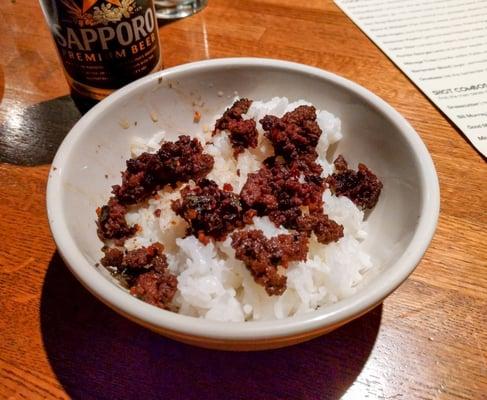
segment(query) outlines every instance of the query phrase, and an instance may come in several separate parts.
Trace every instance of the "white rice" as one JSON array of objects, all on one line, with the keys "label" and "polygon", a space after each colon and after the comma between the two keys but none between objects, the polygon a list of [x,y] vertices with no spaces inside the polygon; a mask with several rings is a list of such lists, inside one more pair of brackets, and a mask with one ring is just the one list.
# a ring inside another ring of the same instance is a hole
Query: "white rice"
[{"label": "white rice", "polygon": [[[127,215],[127,222],[143,227],[136,236],[126,241],[125,246],[129,250],[160,241],[165,247],[170,270],[177,275],[178,289],[174,301],[182,314],[214,320],[227,321],[261,320],[280,319],[314,310],[321,306],[333,303],[354,293],[358,284],[372,265],[370,257],[362,248],[361,243],[366,236],[364,213],[345,197],[335,197],[327,189],[324,194],[325,211],[331,218],[344,226],[344,237],[337,242],[326,245],[318,243],[313,233],[310,240],[307,262],[292,262],[281,272],[287,275],[287,289],[282,296],[268,296],[263,286],[257,284],[243,263],[235,258],[230,238],[222,242],[211,242],[205,246],[193,236],[185,237],[186,222],[171,210],[171,201],[178,198],[181,186],[175,189],[167,188],[159,191],[159,199],[150,199],[147,205],[133,207]],[[231,183],[235,192],[239,193],[247,178],[247,174],[259,169],[263,160],[273,154],[272,146],[263,135],[262,128],[258,122],[259,141],[256,149],[248,149],[235,160],[232,147],[227,134],[223,133],[211,138],[205,146],[205,151],[215,158],[214,168],[207,177],[220,185]],[[333,164],[326,159],[326,152],[329,146],[342,138],[340,120],[327,111],[317,111],[317,121],[323,132],[317,147],[319,164],[324,168],[323,177],[333,172]],[[292,103],[286,98],[274,98],[268,102],[254,101],[244,118],[253,118],[257,121],[267,114],[280,116],[302,104],[311,104],[302,100]],[[252,225],[247,225],[244,229],[261,229],[268,238],[288,231],[283,228],[278,228],[266,217],[254,217]],[[146,142],[138,137],[133,140],[132,153],[135,157],[144,151],[156,151],[164,135],[164,131]],[[158,219],[154,214],[156,208],[162,210]],[[209,136],[199,132],[196,136],[201,139]]]}]

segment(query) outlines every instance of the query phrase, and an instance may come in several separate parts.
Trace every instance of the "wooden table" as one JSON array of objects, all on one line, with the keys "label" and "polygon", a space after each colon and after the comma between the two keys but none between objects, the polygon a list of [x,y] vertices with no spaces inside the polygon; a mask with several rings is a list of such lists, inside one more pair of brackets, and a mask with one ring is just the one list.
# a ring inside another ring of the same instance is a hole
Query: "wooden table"
[{"label": "wooden table", "polygon": [[[355,81],[381,96],[407,118],[423,139],[432,154],[440,180],[442,199],[438,230],[424,258],[412,276],[378,308],[358,320],[326,336],[295,347],[257,354],[213,352],[183,345],[158,336],[122,318],[93,298],[68,272],[59,257],[49,231],[45,209],[45,189],[49,165],[61,140],[80,116],[70,98],[54,46],[36,0],[3,0],[0,9],[0,185],[1,189],[0,218],[0,398],[24,399],[43,398],[175,398],[278,399],[378,398],[411,399],[487,399],[487,269],[486,246],[487,212],[486,163],[460,133],[331,1],[253,0],[211,0],[206,10],[192,17],[160,26],[165,67],[202,59],[232,56],[255,56],[285,59],[321,67]],[[269,377],[280,376],[279,384],[269,388]],[[205,367],[211,358],[212,370]]]}]

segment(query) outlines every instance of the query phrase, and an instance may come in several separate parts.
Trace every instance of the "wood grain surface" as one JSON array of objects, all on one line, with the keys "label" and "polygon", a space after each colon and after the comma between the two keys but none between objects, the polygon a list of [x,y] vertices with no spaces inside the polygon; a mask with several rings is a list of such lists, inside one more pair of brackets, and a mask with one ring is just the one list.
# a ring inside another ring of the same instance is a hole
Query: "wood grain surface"
[{"label": "wood grain surface", "polygon": [[[154,398],[229,399],[376,399],[487,399],[487,267],[486,244],[487,214],[486,163],[455,128],[331,1],[253,0],[210,0],[207,9],[192,17],[159,26],[165,67],[202,59],[232,56],[261,56],[296,61],[326,69],[358,82],[394,106],[413,126],[425,142],[435,162],[441,185],[441,213],[437,232],[425,256],[412,276],[376,310],[331,334],[291,348],[261,353],[225,353],[194,348],[162,338],[120,317],[93,298],[67,271],[50,236],[45,209],[45,189],[49,165],[59,144],[80,115],[70,99],[57,54],[36,0],[2,0],[0,10],[0,216],[0,399],[69,398]],[[269,387],[269,378],[277,376],[279,384]],[[206,368],[208,359],[212,359],[213,369]]]}]

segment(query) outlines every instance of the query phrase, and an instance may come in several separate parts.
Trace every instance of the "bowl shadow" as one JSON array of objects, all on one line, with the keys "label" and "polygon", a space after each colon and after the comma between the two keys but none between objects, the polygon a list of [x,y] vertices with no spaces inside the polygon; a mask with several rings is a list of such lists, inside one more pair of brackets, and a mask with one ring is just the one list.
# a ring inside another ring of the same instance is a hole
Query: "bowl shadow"
[{"label": "bowl shadow", "polygon": [[185,345],[158,335],[129,321],[111,310],[96,299],[75,280],[56,251],[52,258],[47,271],[42,291],[40,316],[43,341],[48,358],[54,372],[69,396],[75,399],[147,399],[164,398],[187,399],[339,399],[359,375],[371,352],[380,328],[382,305],[358,319],[331,333],[308,342],[282,349],[257,352],[245,352],[237,353],[208,350]]}]

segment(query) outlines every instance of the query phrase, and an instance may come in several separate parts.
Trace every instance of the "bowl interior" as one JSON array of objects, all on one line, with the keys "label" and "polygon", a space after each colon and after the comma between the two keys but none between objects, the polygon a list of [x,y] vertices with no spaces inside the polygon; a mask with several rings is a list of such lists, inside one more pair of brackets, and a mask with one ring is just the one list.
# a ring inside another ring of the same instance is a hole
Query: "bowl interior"
[{"label": "bowl interior", "polygon": [[[341,119],[344,138],[330,152],[330,159],[342,153],[355,169],[358,162],[363,162],[381,178],[384,188],[379,202],[368,216],[368,237],[364,244],[381,270],[380,275],[385,274],[406,251],[416,230],[422,211],[426,188],[420,158],[411,144],[412,139],[394,117],[377,104],[377,98],[371,102],[368,92],[347,86],[346,81],[317,75],[311,70],[299,70],[289,67],[255,63],[243,66],[233,63],[215,63],[196,68],[179,68],[148,77],[136,84],[125,88],[96,107],[74,129],[70,145],[62,147],[63,157],[55,160],[53,168],[58,169],[61,210],[56,210],[56,214],[63,218],[76,247],[93,267],[93,274],[103,274],[103,270],[94,267],[101,255],[101,243],[96,236],[95,209],[107,201],[112,185],[120,182],[120,174],[130,153],[130,145],[134,136],[148,138],[162,130],[167,131],[167,138],[172,140],[181,134],[192,134],[206,126],[212,129],[215,116],[231,103],[236,94],[256,100],[267,100],[276,96],[285,96],[292,100],[305,99],[311,102],[319,109],[326,109]],[[193,110],[200,110],[202,117],[198,124],[193,122]],[[364,286],[372,285],[376,277],[370,277]]]}]

